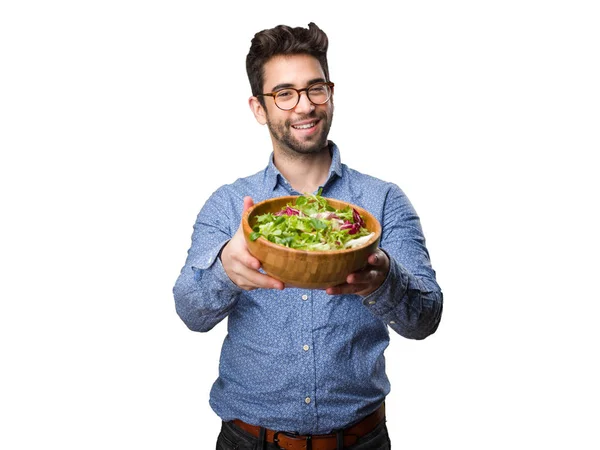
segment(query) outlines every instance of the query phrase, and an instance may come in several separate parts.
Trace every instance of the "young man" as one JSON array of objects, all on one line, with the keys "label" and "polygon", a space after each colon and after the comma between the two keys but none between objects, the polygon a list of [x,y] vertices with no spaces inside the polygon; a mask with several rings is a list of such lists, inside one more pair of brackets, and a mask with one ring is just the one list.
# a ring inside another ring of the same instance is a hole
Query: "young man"
[{"label": "young man", "polygon": [[[385,423],[384,400],[390,389],[383,354],[389,342],[388,326],[406,338],[422,339],[436,331],[442,312],[442,294],[432,269],[418,217],[405,195],[397,186],[357,172],[341,163],[339,148],[327,139],[333,115],[333,88],[326,61],[327,36],[312,22],[307,29],[281,26],[255,34],[246,62],[253,96],[248,101],[258,123],[268,126],[273,146],[270,162],[263,171],[219,188],[204,205],[197,218],[188,257],[174,288],[177,313],[191,330],[207,331],[228,316],[228,334],[222,349],[219,376],[211,391],[210,404],[223,421],[217,449],[255,448],[276,449],[387,449],[390,445]],[[259,271],[261,263],[249,254],[240,226],[241,214],[257,200],[317,191],[322,187],[322,195],[360,205],[377,217],[383,227],[380,248],[369,257],[366,269],[348,276],[346,283],[323,291],[291,288]]]}]

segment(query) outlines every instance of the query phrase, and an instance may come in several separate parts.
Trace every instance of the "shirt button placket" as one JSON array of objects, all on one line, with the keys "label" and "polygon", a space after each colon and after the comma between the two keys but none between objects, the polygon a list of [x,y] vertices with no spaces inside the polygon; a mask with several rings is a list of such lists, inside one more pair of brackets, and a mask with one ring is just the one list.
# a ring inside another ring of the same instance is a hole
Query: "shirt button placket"
[{"label": "shirt button placket", "polygon": [[[313,316],[312,306],[313,306],[309,300],[313,295],[309,292],[300,295],[301,302],[302,316],[305,320],[303,322],[302,341],[300,343],[304,357],[303,360],[303,371],[306,375],[305,395],[302,402],[307,406],[309,406],[314,402],[313,393],[314,388],[313,383],[307,381],[314,378],[314,361],[313,356],[309,350],[311,350],[312,342]],[[312,414],[307,411],[308,415],[306,420],[313,420]]]}]

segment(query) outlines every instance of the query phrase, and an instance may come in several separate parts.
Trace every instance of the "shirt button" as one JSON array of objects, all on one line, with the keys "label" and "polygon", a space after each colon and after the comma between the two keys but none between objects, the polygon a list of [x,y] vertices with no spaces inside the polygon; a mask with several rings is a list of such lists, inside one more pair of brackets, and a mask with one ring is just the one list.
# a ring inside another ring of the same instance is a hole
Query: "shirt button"
[{"label": "shirt button", "polygon": [[377,303],[376,302],[375,300],[372,300],[368,302],[369,305],[373,305]]},{"label": "shirt button", "polygon": [[311,399],[310,397],[306,397],[304,401],[305,401],[306,404],[310,404],[311,400]]},{"label": "shirt button", "polygon": [[393,324],[397,323],[393,320],[389,322],[389,324]]},{"label": "shirt button", "polygon": [[309,297],[305,294],[301,296],[302,300],[306,301],[308,298]]},{"label": "shirt button", "polygon": [[303,347],[304,352],[305,351],[308,351],[310,347],[309,346],[305,344]]}]

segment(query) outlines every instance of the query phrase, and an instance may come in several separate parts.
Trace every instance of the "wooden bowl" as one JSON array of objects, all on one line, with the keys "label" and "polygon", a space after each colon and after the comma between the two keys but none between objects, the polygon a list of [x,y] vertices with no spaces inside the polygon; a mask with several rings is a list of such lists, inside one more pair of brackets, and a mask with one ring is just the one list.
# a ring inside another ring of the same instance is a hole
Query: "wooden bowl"
[{"label": "wooden bowl", "polygon": [[247,210],[242,217],[242,223],[244,234],[250,253],[261,262],[263,270],[270,276],[284,282],[286,286],[311,289],[322,289],[344,283],[348,274],[361,269],[366,265],[368,256],[378,248],[381,235],[381,227],[376,218],[364,209],[346,202],[327,198],[328,203],[336,209],[342,209],[347,206],[354,207],[362,217],[368,230],[375,233],[370,240],[360,247],[337,250],[311,251],[294,249],[273,243],[261,236],[256,241],[251,241],[249,237],[255,224],[254,217],[270,212],[274,213],[282,209],[288,203],[294,204],[298,196],[285,196],[266,200],[255,205]]}]

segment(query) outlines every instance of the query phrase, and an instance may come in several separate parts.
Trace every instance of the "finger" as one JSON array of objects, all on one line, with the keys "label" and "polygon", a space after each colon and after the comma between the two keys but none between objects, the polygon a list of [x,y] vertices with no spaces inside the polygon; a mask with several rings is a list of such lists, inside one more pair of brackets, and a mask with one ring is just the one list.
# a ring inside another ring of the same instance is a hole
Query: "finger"
[{"label": "finger", "polygon": [[245,196],[243,200],[243,212],[245,212],[251,207],[254,205],[253,199],[249,196]]},{"label": "finger", "polygon": [[376,270],[372,270],[368,269],[370,270],[365,270],[353,273],[349,275],[345,281],[349,284],[364,284],[373,282],[379,275],[379,272]]},{"label": "finger", "polygon": [[339,285],[332,287],[326,289],[326,294],[330,295],[357,294],[369,288],[370,284],[352,284],[344,283]]},{"label": "finger", "polygon": [[269,276],[253,270],[246,268],[242,268],[238,273],[238,275],[246,280],[246,284],[254,288],[275,289],[279,290],[283,290],[285,286],[282,282],[273,278]]},{"label": "finger", "polygon": [[354,284],[352,285],[345,283],[344,284],[329,288],[325,291],[329,295],[338,295],[353,294],[357,294],[368,289],[369,285],[367,284]]},{"label": "finger", "polygon": [[260,269],[261,265],[260,261],[254,257],[247,251],[246,251],[236,256],[240,265],[246,268],[256,271]]},{"label": "finger", "polygon": [[368,257],[368,263],[373,266],[380,266],[384,264],[383,252],[379,249],[378,249]]}]

